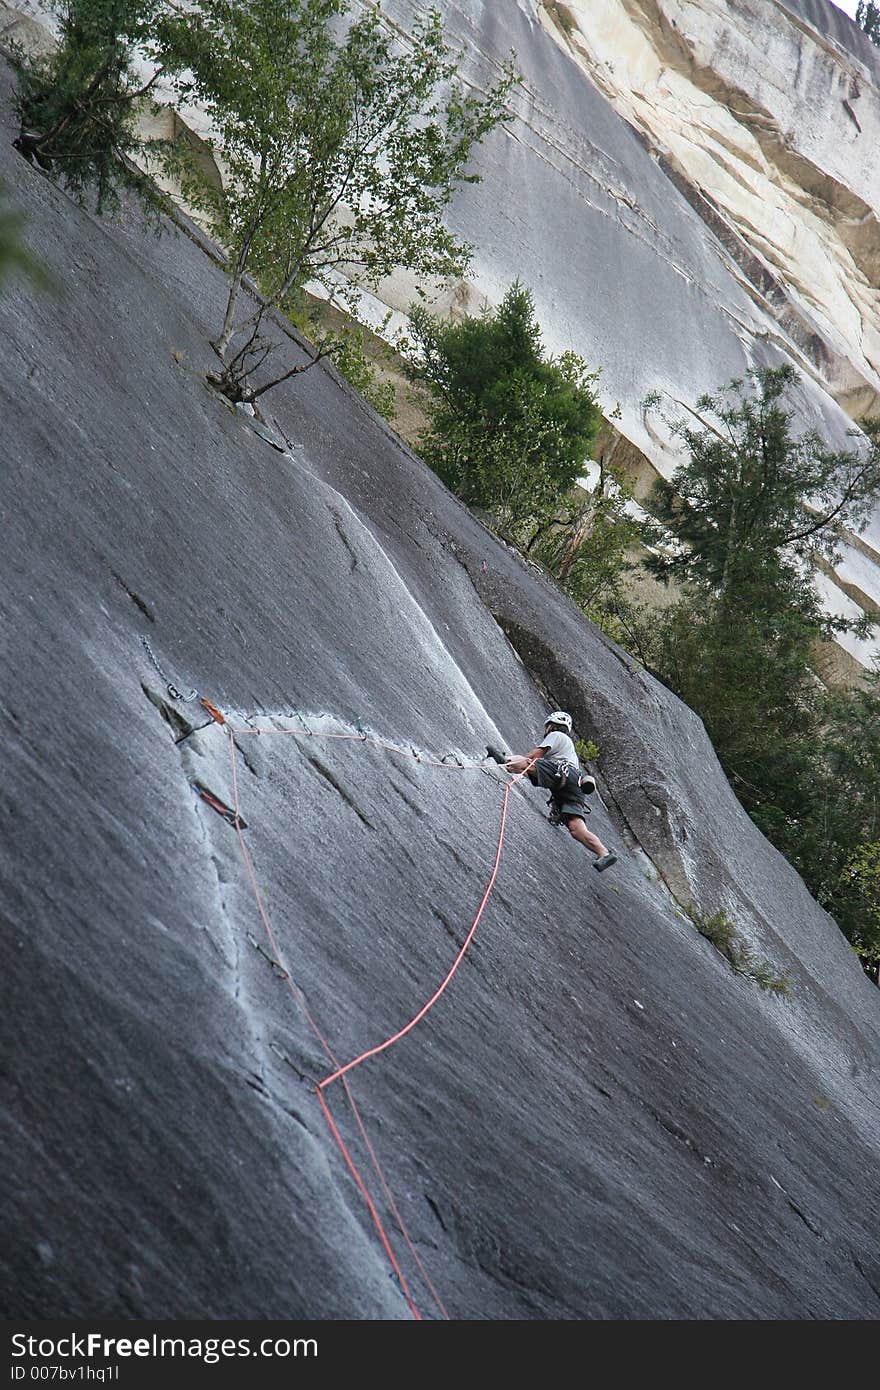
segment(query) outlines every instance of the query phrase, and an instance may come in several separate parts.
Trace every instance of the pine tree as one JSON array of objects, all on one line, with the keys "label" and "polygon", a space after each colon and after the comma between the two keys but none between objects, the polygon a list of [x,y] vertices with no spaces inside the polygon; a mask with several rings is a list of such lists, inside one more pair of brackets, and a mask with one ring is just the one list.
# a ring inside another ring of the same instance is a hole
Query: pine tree
[{"label": "pine tree", "polygon": [[14,105],[21,127],[15,148],[60,181],[81,202],[94,191],[98,211],[115,206],[122,188],[133,188],[148,204],[155,205],[159,199],[150,181],[130,163],[144,151],[137,130],[137,119],[159,74],[141,85],[134,74],[133,60],[136,47],[149,41],[160,0],[57,0],[60,35],[58,48],[49,56],[31,56],[18,49],[12,56],[19,83]]},{"label": "pine tree", "polygon": [[880,693],[873,687],[846,693],[826,691],[815,672],[816,645],[838,630],[868,630],[869,620],[853,623],[823,613],[813,581],[819,562],[839,555],[842,526],[859,530],[880,496],[880,420],[863,420],[864,436],[852,450],[832,450],[814,432],[795,437],[783,397],[796,378],[787,367],[757,373],[697,402],[689,420],[670,422],[688,454],[671,479],[657,484],[652,506],[661,524],[654,538],[659,547],[648,566],[660,577],[679,581],[682,597],[664,613],[632,624],[632,644],[648,666],[699,713],[737,795],[764,832],[801,872],[812,892],[833,914],[867,962],[878,949],[878,925],[869,912],[869,896],[876,888],[868,855],[880,832]]},{"label": "pine tree", "polygon": [[552,359],[545,355],[531,293],[517,281],[508,290],[497,310],[456,323],[440,323],[419,305],[411,309],[412,339],[409,354],[409,373],[424,389],[430,424],[419,443],[422,454],[449,487],[471,506],[488,510],[521,541],[551,516],[583,472],[601,418],[593,389],[596,377],[576,354],[569,352]]},{"label": "pine tree", "polygon": [[876,46],[880,46],[880,7],[872,0],[859,0],[856,10],[855,21]]}]

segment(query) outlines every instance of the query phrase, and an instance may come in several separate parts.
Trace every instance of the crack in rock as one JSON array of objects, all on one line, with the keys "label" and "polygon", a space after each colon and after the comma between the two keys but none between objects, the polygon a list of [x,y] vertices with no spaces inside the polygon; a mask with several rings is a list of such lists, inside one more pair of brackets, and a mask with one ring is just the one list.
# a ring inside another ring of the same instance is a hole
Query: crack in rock
[{"label": "crack in rock", "polygon": [[340,796],[343,800],[355,813],[364,825],[375,831],[375,826],[363,812],[349,793],[341,784],[327,766],[313,754],[305,753],[306,759],[315,769],[318,773]]}]

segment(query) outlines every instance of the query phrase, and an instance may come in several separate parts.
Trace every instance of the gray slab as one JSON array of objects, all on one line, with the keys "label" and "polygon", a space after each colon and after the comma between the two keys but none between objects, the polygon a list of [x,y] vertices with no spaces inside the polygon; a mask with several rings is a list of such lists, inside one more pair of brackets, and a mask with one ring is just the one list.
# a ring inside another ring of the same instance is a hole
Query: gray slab
[{"label": "gray slab", "polygon": [[[0,175],[28,217],[28,240],[60,284],[51,296],[16,281],[0,294],[2,792],[0,796],[5,1055],[3,1306],[13,1316],[406,1318],[408,1310],[310,1088],[326,1061],[286,985],[251,941],[267,944],[232,828],[194,796],[193,777],[232,798],[228,735],[216,724],[178,746],[151,698],[164,693],[140,639],[146,635],[172,680],[206,694],[240,727],[299,709],[366,726],[422,749],[479,755],[487,738],[527,748],[546,707],[510,640],[603,751],[594,826],[622,855],[619,867],[600,879],[581,850],[545,821],[540,793],[514,791],[497,889],[459,974],[430,1016],[392,1050],[355,1071],[351,1084],[415,1245],[452,1316],[463,1318],[869,1318],[880,1312],[878,1209],[878,996],[834,925],[737,807],[696,718],[592,629],[554,588],[491,538],[347,388],[326,371],[310,372],[273,400],[273,424],[293,445],[285,457],[204,386],[223,277],[188,237],[92,221],[1,140]],[[403,1025],[443,978],[479,903],[498,840],[501,786],[484,772],[447,772],[358,743],[241,737],[238,789],[258,881],[285,961],[337,1057],[348,1058]],[[739,980],[681,916],[652,866],[709,910],[725,904],[757,946],[793,977],[794,999],[780,1003]],[[343,1133],[370,1172],[337,1087],[331,1103]],[[433,1310],[406,1248],[394,1238],[421,1310]]]}]

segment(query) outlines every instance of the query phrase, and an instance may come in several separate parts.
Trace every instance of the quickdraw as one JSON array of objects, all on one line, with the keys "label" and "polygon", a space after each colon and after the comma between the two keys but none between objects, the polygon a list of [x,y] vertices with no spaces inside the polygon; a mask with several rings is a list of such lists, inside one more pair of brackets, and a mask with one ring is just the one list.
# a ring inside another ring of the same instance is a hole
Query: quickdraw
[{"label": "quickdraw", "polygon": [[189,693],[184,693],[170,680],[160,664],[147,637],[142,635],[141,641],[153,666],[164,683],[168,694],[173,700],[185,703],[193,703],[199,700],[199,692],[193,688]]},{"label": "quickdraw", "polygon": [[196,779],[192,781],[191,785],[201,800],[237,830],[243,830],[247,828],[247,824],[244,820],[233,808],[229,806],[200,781]]}]

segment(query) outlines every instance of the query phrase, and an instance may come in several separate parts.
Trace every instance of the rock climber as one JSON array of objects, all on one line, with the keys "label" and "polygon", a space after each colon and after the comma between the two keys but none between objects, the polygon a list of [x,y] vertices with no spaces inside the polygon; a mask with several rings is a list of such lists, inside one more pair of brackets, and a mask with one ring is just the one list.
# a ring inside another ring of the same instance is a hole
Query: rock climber
[{"label": "rock climber", "polygon": [[600,873],[617,863],[617,856],[606,847],[598,837],[587,829],[585,817],[590,811],[585,797],[595,791],[596,782],[589,774],[583,773],[571,735],[573,721],[569,713],[557,709],[548,715],[543,736],[537,746],[525,755],[508,755],[489,745],[488,755],[512,773],[525,772],[531,784],[550,789],[550,821],[555,824],[564,824],[573,838],[597,855],[593,867]]}]

